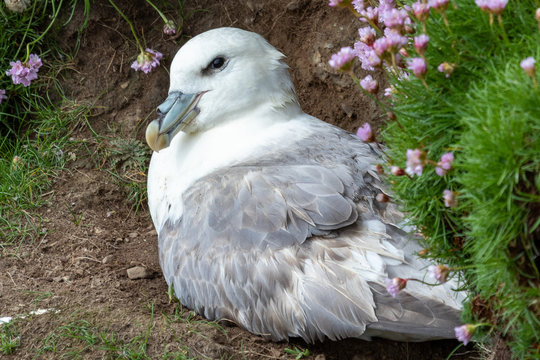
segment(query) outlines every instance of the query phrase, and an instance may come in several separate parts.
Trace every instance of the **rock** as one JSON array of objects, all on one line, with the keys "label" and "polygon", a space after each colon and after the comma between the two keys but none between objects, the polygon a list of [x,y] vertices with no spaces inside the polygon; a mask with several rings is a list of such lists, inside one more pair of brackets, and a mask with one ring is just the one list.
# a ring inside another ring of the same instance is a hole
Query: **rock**
[{"label": "rock", "polygon": [[102,263],[105,264],[111,263],[114,259],[114,256],[112,255],[108,255],[106,256],[102,259]]},{"label": "rock", "polygon": [[131,268],[127,269],[127,274],[129,279],[133,280],[142,279],[149,279],[154,277],[154,272],[144,267],[140,266],[136,266]]},{"label": "rock", "polygon": [[315,360],[326,360],[326,358],[324,354],[319,354],[315,356]]},{"label": "rock", "polygon": [[145,232],[145,236],[157,236],[157,231],[154,229],[151,230],[146,233]]},{"label": "rock", "polygon": [[5,0],[5,4],[8,9],[14,12],[15,12],[19,13],[24,11],[30,4],[30,0]]},{"label": "rock", "polygon": [[139,234],[136,232],[132,232],[128,234],[129,238],[134,238],[138,237]]}]

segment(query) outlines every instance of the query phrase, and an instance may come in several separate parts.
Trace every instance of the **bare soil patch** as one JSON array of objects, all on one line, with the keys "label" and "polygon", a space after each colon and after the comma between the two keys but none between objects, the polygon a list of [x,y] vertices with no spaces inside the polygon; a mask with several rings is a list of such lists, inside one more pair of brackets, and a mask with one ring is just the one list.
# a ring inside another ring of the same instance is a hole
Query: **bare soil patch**
[{"label": "bare soil patch", "polygon": [[[309,348],[311,359],[445,359],[458,344],[455,340],[423,343],[400,343],[382,340],[368,342],[351,339],[312,345],[294,339],[289,343],[271,343],[236,327],[222,327],[207,322],[168,299],[166,283],[162,277],[157,255],[157,237],[145,206],[135,212],[127,197],[125,183],[108,172],[115,157],[109,150],[115,139],[143,139],[144,127],[154,115],[153,111],[166,97],[168,89],[168,69],[175,52],[189,37],[218,26],[232,26],[258,32],[286,55],[302,106],[306,112],[353,132],[365,120],[377,126],[384,118],[347,76],[334,72],[327,64],[330,55],[356,38],[358,22],[345,12],[329,8],[326,0],[241,0],[192,0],[185,3],[185,15],[199,9],[185,21],[182,37],[174,41],[161,35],[161,18],[143,1],[116,1],[139,30],[143,29],[147,46],[164,53],[163,66],[147,75],[133,71],[130,66],[137,53],[128,26],[106,1],[92,1],[90,20],[82,38],[80,50],[69,71],[61,72],[61,82],[69,98],[79,103],[93,103],[95,107],[89,120],[73,127],[72,137],[82,144],[76,151],[76,159],[69,162],[68,170],[59,173],[50,192],[45,195],[49,203],[39,210],[47,233],[32,241],[25,241],[16,249],[7,249],[0,260],[0,316],[26,314],[35,309],[56,309],[46,314],[30,316],[16,321],[22,343],[14,354],[5,359],[59,358],[63,354],[69,358],[129,358],[125,351],[110,352],[100,340],[92,347],[75,337],[64,336],[70,325],[88,325],[91,331],[115,335],[117,344],[128,344],[148,334],[147,353],[150,358],[164,358],[164,354],[173,352],[194,358],[293,359],[284,348]],[[83,16],[81,8],[75,19],[64,28],[60,41],[66,46],[73,46]],[[126,270],[136,266],[147,268],[145,279],[129,279]],[[460,348],[452,359],[470,359],[477,355]],[[126,178],[144,182],[144,174],[133,171]]]}]

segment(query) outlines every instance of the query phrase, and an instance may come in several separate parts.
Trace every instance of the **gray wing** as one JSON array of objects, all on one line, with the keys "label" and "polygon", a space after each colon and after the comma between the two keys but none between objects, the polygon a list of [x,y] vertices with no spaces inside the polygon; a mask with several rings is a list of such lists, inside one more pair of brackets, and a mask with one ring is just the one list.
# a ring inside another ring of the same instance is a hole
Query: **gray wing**
[{"label": "gray wing", "polygon": [[233,242],[235,247],[245,249],[270,247],[276,249],[302,243],[308,238],[314,235],[328,235],[330,231],[344,227],[355,222],[359,216],[351,194],[352,177],[345,167],[330,169],[315,165],[289,166],[277,165],[263,167],[239,166],[215,173],[202,179],[185,193],[184,202],[186,209],[198,208],[200,211],[186,211],[182,220],[183,226],[189,226],[192,232],[190,240],[203,246],[209,241],[213,244]]},{"label": "gray wing", "polygon": [[[298,335],[309,341],[362,336],[368,324],[377,322],[376,306],[372,288],[384,283],[388,267],[406,264],[403,252],[390,240],[388,226],[398,242],[406,238],[405,234],[385,220],[385,205],[372,201],[382,187],[374,168],[378,158],[371,148],[343,132],[328,133],[324,134],[284,153],[274,153],[264,159],[253,159],[227,169],[219,170],[201,179],[183,194],[184,211],[181,219],[165,223],[159,235],[160,260],[166,280],[174,285],[176,295],[182,303],[211,319],[228,319],[255,333],[279,340]],[[390,312],[401,306],[393,302]],[[388,318],[400,320],[393,312]]]}]

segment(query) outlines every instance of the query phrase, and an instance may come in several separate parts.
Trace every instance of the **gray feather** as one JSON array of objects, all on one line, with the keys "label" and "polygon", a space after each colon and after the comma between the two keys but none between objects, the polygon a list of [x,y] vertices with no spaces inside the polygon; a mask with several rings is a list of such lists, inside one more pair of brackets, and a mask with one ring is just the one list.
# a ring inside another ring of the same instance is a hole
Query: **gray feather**
[{"label": "gray feather", "polygon": [[210,319],[228,319],[253,332],[277,340],[300,336],[307,341],[353,337],[383,336],[403,340],[421,340],[451,337],[450,329],[458,323],[459,303],[444,304],[449,289],[425,290],[411,286],[396,301],[384,291],[384,280],[390,276],[423,276],[422,269],[428,265],[421,260],[407,258],[419,248],[407,234],[394,225],[402,218],[392,205],[376,203],[373,199],[384,187],[374,169],[377,156],[373,149],[341,130],[323,123],[315,122],[316,136],[297,144],[286,151],[270,152],[268,157],[250,159],[226,169],[218,170],[200,179],[183,193],[184,211],[181,219],[167,221],[159,233],[160,260],[166,280],[174,285],[175,293],[182,303]]}]

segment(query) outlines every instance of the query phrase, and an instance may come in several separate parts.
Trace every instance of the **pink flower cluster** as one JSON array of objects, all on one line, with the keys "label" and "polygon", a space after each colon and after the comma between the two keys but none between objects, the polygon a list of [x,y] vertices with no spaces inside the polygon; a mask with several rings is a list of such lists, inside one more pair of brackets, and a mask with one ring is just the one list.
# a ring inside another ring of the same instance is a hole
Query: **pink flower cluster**
[{"label": "pink flower cluster", "polygon": [[355,55],[354,50],[350,47],[342,47],[338,53],[332,55],[331,59],[329,61],[330,66],[335,69],[345,71],[349,69],[352,64]]},{"label": "pink flower cluster", "polygon": [[450,273],[450,269],[445,265],[431,265],[428,267],[428,271],[433,278],[437,281],[442,284],[446,282],[449,274]]},{"label": "pink flower cluster", "polygon": [[427,64],[424,58],[418,57],[420,58],[411,58],[408,62],[408,68],[413,71],[414,75],[419,78],[424,78],[425,75],[427,70]]},{"label": "pink flower cluster", "polygon": [[378,89],[378,82],[370,75],[368,75],[360,81],[360,84],[363,89],[370,93],[375,94],[377,93]]},{"label": "pink flower cluster", "polygon": [[418,175],[418,176],[422,175],[423,169],[425,164],[425,160],[426,154],[422,151],[418,149],[408,149],[406,154],[407,160],[405,172],[411,176]]},{"label": "pink flower cluster", "polygon": [[491,14],[498,15],[502,13],[506,6],[508,2],[508,0],[475,0],[476,5],[480,7],[480,9]]},{"label": "pink flower cluster", "polygon": [[534,58],[532,57],[528,57],[520,62],[520,65],[521,67],[529,76],[534,77],[535,75],[535,64],[536,62]]},{"label": "pink flower cluster", "polygon": [[399,292],[401,290],[405,288],[407,283],[408,279],[404,279],[399,277],[396,277],[392,279],[386,279],[386,289],[389,294],[393,297],[395,298]]},{"label": "pink flower cluster", "polygon": [[430,7],[429,3],[424,2],[420,0],[412,4],[412,10],[414,15],[417,19],[417,20],[421,22],[425,22],[429,14]]},{"label": "pink flower cluster", "polygon": [[338,6],[344,1],[342,0],[329,0],[329,4],[327,5],[334,7]]},{"label": "pink flower cluster", "polygon": [[427,48],[429,40],[429,36],[425,34],[422,34],[414,38],[414,45],[418,53],[422,56],[423,56]]},{"label": "pink flower cluster", "polygon": [[163,30],[164,34],[171,36],[175,35],[177,31],[176,25],[175,25],[174,21],[170,20],[167,20],[164,25]]},{"label": "pink flower cluster", "polygon": [[163,57],[162,53],[155,51],[151,49],[147,48],[146,50],[141,52],[131,66],[135,71],[141,70],[146,74],[152,71],[156,67],[160,65],[160,61]]},{"label": "pink flower cluster", "polygon": [[444,204],[446,207],[453,208],[457,206],[457,201],[455,192],[447,189],[443,191],[443,196]]},{"label": "pink flower cluster", "polygon": [[371,127],[369,123],[365,123],[364,125],[357,130],[356,136],[360,138],[362,141],[367,142],[371,142],[375,141],[375,138],[372,131]]},{"label": "pink flower cluster", "polygon": [[474,334],[475,330],[475,326],[471,324],[465,324],[454,329],[456,338],[460,341],[464,343],[464,345],[467,345],[471,340]]},{"label": "pink flower cluster", "polygon": [[449,0],[429,0],[429,7],[430,7],[440,12],[444,11],[447,9],[449,2]]},{"label": "pink flower cluster", "polygon": [[452,152],[447,152],[449,153],[446,153],[441,156],[441,160],[436,164],[438,165],[435,169],[436,173],[440,176],[444,176],[448,170],[452,169],[452,164],[454,160],[454,156]]},{"label": "pink flower cluster", "polygon": [[6,75],[11,76],[14,84],[21,84],[26,87],[30,85],[31,81],[37,79],[38,75],[39,68],[42,66],[42,62],[38,55],[34,54],[30,54],[27,62],[22,64],[19,60],[15,62],[10,62],[11,69],[6,72]]},{"label": "pink flower cluster", "polygon": [[0,89],[0,103],[1,105],[2,101],[8,98],[5,94],[6,94],[6,91],[4,89]]},{"label": "pink flower cluster", "polygon": [[[365,7],[363,1],[353,2],[354,7],[360,16],[360,20],[368,23],[372,26],[359,29],[360,40],[354,44],[354,51],[360,62],[363,69],[371,70],[382,65],[383,61],[398,65],[402,64],[400,50],[407,45],[408,40],[405,34],[411,31],[411,21],[406,8],[396,8],[394,0],[381,0],[378,7]],[[383,36],[377,39],[377,33],[373,27],[379,29],[383,29]]]}]

